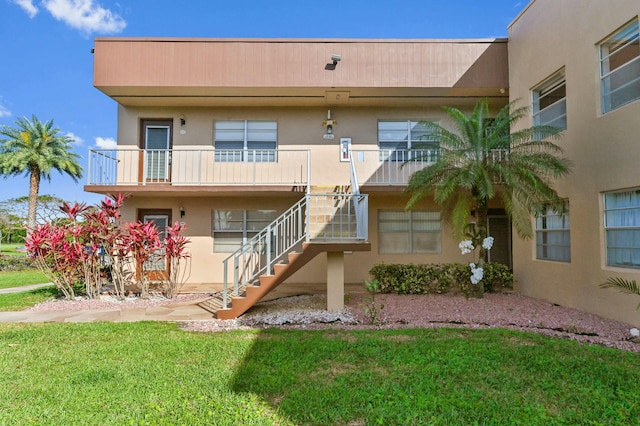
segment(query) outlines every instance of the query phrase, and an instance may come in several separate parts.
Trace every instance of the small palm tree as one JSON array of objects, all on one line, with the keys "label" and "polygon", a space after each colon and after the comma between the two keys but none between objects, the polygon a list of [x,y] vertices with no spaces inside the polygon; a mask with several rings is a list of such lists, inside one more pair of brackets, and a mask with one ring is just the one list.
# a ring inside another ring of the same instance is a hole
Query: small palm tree
[{"label": "small palm tree", "polygon": [[83,169],[78,162],[79,156],[72,152],[71,143],[73,139],[59,134],[60,130],[54,127],[53,119],[42,124],[34,114],[31,121],[24,117],[18,119],[15,123],[17,127],[5,126],[0,127],[0,135],[7,139],[0,139],[0,175],[9,176],[15,176],[23,174],[30,177],[27,225],[30,230],[36,227],[37,198],[42,177],[50,181],[52,169],[67,174],[76,182],[81,178]]},{"label": "small palm tree", "polygon": [[[516,108],[513,102],[502,108],[494,118],[490,118],[488,101],[484,99],[477,103],[472,113],[467,115],[455,108],[445,108],[454,123],[457,130],[451,131],[436,123],[425,123],[433,132],[433,137],[439,143],[441,152],[435,163],[414,173],[411,177],[406,191],[411,195],[406,208],[411,207],[426,195],[433,195],[434,199],[443,209],[443,216],[452,222],[454,234],[457,238],[471,237],[475,242],[483,240],[487,235],[487,220],[489,200],[498,197],[502,200],[506,211],[520,236],[524,238],[532,237],[531,215],[547,203],[560,210],[563,203],[552,185],[552,179],[566,175],[570,169],[570,161],[556,156],[564,151],[551,141],[559,138],[560,129],[549,126],[536,126],[510,133],[513,124],[527,115],[527,108]],[[481,247],[480,258],[486,258],[486,252]]]}]

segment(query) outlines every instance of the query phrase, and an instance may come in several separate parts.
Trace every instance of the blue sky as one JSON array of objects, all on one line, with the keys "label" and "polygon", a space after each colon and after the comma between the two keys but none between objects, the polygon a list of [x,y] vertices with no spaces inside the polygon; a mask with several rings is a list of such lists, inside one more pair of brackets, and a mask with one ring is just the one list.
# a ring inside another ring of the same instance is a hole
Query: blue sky
[{"label": "blue sky", "polygon": [[[305,38],[479,38],[506,37],[508,25],[523,8],[529,0],[321,0],[241,0],[229,1],[207,0],[138,0],[134,1],[80,0],[0,0],[0,45],[2,49],[2,64],[0,68],[0,125],[13,125],[17,117],[36,115],[42,121],[53,119],[61,132],[75,138],[74,149],[82,157],[81,163],[85,169],[88,149],[115,143],[117,132],[116,103],[93,87],[93,59],[91,53],[94,38],[107,36],[132,37]],[[77,185],[69,178],[54,172],[50,183],[43,181],[39,194],[51,194],[70,201],[98,202],[103,196],[83,192],[84,178]],[[0,201],[28,194],[28,177],[0,178]]]}]

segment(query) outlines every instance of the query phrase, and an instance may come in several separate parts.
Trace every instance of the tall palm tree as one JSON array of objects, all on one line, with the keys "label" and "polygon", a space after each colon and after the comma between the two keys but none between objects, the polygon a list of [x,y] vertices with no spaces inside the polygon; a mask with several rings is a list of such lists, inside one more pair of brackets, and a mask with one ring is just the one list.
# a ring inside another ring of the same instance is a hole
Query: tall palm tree
[{"label": "tall palm tree", "polygon": [[36,227],[37,198],[42,177],[50,181],[52,169],[68,175],[76,182],[81,178],[83,169],[78,162],[79,155],[72,152],[71,138],[59,134],[60,130],[54,127],[53,120],[42,123],[34,114],[31,121],[25,117],[16,119],[16,127],[4,126],[0,127],[0,135],[7,139],[0,139],[0,175],[9,176],[15,176],[23,174],[30,177],[27,225],[30,230]]},{"label": "tall palm tree", "polygon": [[[435,202],[442,207],[444,217],[452,222],[454,234],[457,238],[472,238],[476,247],[487,235],[487,221],[489,201],[497,196],[502,201],[507,213],[520,237],[527,238],[533,236],[531,216],[545,205],[550,205],[561,211],[563,202],[552,185],[553,179],[566,175],[570,170],[570,161],[559,156],[564,151],[551,140],[559,140],[561,129],[549,126],[535,126],[510,133],[513,124],[527,115],[528,108],[516,108],[514,102],[503,107],[494,118],[490,118],[488,101],[484,99],[477,103],[472,113],[467,115],[455,108],[445,108],[455,125],[455,131],[450,131],[436,123],[425,123],[433,132],[433,136],[440,145],[441,153],[435,163],[414,173],[411,177],[406,191],[411,195],[406,208],[411,207],[426,195],[433,195]],[[486,250],[480,247],[480,258],[486,260]]]}]

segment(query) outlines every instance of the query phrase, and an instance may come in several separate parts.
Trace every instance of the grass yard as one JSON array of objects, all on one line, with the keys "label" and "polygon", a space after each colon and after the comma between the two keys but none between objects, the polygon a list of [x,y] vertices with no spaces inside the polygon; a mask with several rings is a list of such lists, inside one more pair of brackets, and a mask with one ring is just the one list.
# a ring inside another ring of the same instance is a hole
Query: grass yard
[{"label": "grass yard", "polygon": [[46,287],[29,291],[16,293],[0,294],[0,312],[19,311],[27,308],[41,302],[49,300],[59,295],[58,289],[54,286]]},{"label": "grass yard", "polygon": [[350,424],[354,425],[463,424],[634,424],[638,419],[640,384],[640,354],[600,347],[582,346],[575,342],[512,331],[447,329],[365,330],[282,330],[276,329],[207,333],[183,332],[174,323],[135,323],[43,324],[0,324],[0,424],[186,424],[249,425]]},{"label": "grass yard", "polygon": [[49,280],[40,270],[29,270],[27,271],[4,271],[0,272],[0,289],[25,286],[35,284],[47,283]]},{"label": "grass yard", "polygon": [[0,254],[6,255],[19,256],[25,256],[25,251],[17,251],[16,249],[20,248],[24,248],[24,243],[2,243],[0,246]]}]

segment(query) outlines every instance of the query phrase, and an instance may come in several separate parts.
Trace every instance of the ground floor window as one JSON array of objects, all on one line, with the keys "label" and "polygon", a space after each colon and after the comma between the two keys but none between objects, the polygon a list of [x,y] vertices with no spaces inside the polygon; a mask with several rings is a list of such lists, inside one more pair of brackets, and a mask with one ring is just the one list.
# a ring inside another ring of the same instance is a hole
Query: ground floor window
[{"label": "ground floor window", "polygon": [[233,253],[249,240],[277,218],[277,214],[276,210],[213,210],[213,232],[214,252],[219,253]]},{"label": "ground floor window", "polygon": [[441,249],[441,230],[440,211],[429,211],[379,210],[378,215],[378,225],[379,253],[384,254],[433,253],[439,253]]},{"label": "ground floor window", "polygon": [[566,202],[564,211],[558,212],[549,206],[545,206],[542,213],[536,217],[536,257],[540,259],[566,262],[570,262],[571,258],[570,253],[570,228],[568,204]]},{"label": "ground floor window", "polygon": [[604,193],[604,210],[607,265],[634,268],[640,268],[640,189],[627,191]]}]

